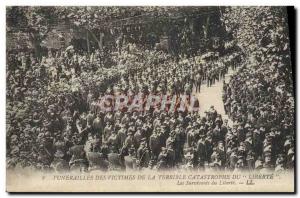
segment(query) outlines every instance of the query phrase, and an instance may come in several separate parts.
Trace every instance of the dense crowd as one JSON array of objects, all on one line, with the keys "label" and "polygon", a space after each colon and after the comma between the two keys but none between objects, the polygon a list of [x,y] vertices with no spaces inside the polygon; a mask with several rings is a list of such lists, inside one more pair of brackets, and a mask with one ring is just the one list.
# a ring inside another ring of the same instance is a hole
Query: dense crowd
[{"label": "dense crowd", "polygon": [[[197,112],[172,112],[164,111],[156,112],[152,109],[140,112],[136,111],[130,112],[105,112],[99,111],[93,102],[105,94],[121,94],[132,95],[140,93],[147,94],[191,95],[193,90],[200,91],[201,84],[207,80],[207,87],[224,78],[229,66],[234,69],[240,59],[239,53],[218,57],[211,53],[191,58],[183,57],[179,60],[161,51],[146,51],[141,54],[134,45],[130,44],[115,58],[119,65],[108,69],[95,67],[98,57],[97,52],[89,56],[77,53],[70,47],[60,53],[49,52],[48,56],[38,61],[31,55],[20,53],[8,60],[8,89],[7,94],[8,142],[7,146],[9,167],[30,167],[40,169],[53,169],[58,171],[62,169],[82,169],[86,170],[101,169],[122,169],[134,166],[138,169],[149,168],[166,169],[191,165],[198,168],[198,159],[196,151],[200,134],[203,140],[211,137],[206,135],[204,128],[211,130],[217,126],[222,127],[221,116],[211,109],[214,115],[201,118]],[[205,163],[214,163],[211,159],[212,152],[201,157],[201,168]],[[217,148],[216,143],[223,138],[213,137],[210,148]],[[191,154],[193,163],[187,161]],[[216,123],[217,116],[220,123]]]},{"label": "dense crowd", "polygon": [[[63,50],[49,50],[47,55],[38,60],[31,53],[7,51],[7,168],[12,169],[30,169],[55,172],[76,171],[142,170],[147,169],[163,170],[172,169],[197,170],[260,171],[281,171],[293,169],[294,161],[294,131],[293,96],[290,91],[288,70],[286,66],[289,59],[286,45],[279,49],[265,41],[258,44],[249,44],[249,49],[242,45],[246,41],[241,41],[240,30],[235,30],[233,36],[236,40],[226,43],[226,52],[210,52],[188,56],[182,54],[176,57],[158,49],[142,50],[134,44],[119,45],[117,52],[109,54],[115,66],[104,67],[101,52],[96,50],[92,53],[80,52],[71,46]],[[129,111],[126,108],[118,111],[103,111],[96,102],[107,95],[127,95],[130,103],[134,96],[141,94],[145,97],[151,94],[158,95],[177,96],[177,107],[182,95],[192,96],[201,91],[201,86],[211,87],[218,81],[224,81],[223,93],[224,109],[233,123],[232,127],[212,106],[201,116],[199,112],[186,110],[170,111],[168,104],[166,109],[157,110],[157,106],[147,109]],[[229,69],[237,70],[228,83],[225,83],[225,75]],[[225,11],[224,17],[236,17],[229,14]],[[283,29],[278,28],[278,35],[283,34]],[[279,52],[287,57],[277,56]],[[229,26],[228,21],[224,20],[225,24]]]},{"label": "dense crowd", "polygon": [[263,7],[245,7],[243,8],[228,8],[224,14],[224,20],[228,31],[232,31],[237,41],[245,53],[248,57],[247,63],[233,76],[228,84],[224,84],[224,93],[223,98],[225,111],[238,127],[238,136],[241,142],[249,142],[253,147],[254,155],[254,159],[260,159],[264,162],[263,166],[273,167],[276,170],[293,169],[294,165],[294,144],[295,138],[294,107],[294,102],[293,79],[289,47],[289,43],[285,8]]},{"label": "dense crowd", "polygon": [[293,169],[294,165],[294,116],[291,110],[294,102],[292,97],[285,91],[276,88],[276,83],[272,82],[272,83],[264,81],[265,72],[256,73],[252,69],[246,68],[241,68],[236,76],[235,74],[228,84],[224,84],[224,93],[223,98],[225,111],[234,122],[236,129],[236,134],[239,142],[249,146],[246,151],[252,154],[252,158],[263,162],[261,165],[270,169],[280,170]]}]

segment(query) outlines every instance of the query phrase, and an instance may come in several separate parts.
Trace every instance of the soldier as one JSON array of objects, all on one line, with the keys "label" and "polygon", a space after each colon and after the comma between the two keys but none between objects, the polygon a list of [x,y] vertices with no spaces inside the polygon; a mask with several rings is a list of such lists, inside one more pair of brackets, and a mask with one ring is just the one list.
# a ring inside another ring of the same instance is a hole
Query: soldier
[{"label": "soldier", "polygon": [[112,124],[109,122],[108,122],[104,129],[103,133],[103,137],[106,142],[112,133],[113,129],[113,128]]},{"label": "soldier", "polygon": [[207,72],[207,87],[210,87],[212,84],[212,75],[211,77],[212,73],[211,69],[208,69]]},{"label": "soldier", "polygon": [[176,157],[175,159],[176,163],[182,161],[183,154],[183,150],[186,139],[186,136],[182,127],[180,126],[178,126],[175,130],[175,140],[174,145]]},{"label": "soldier", "polygon": [[89,166],[88,171],[92,172],[95,171],[107,171],[109,164],[109,163],[104,157],[102,153],[96,152],[88,152],[87,154],[87,158],[89,162]]},{"label": "soldier", "polygon": [[205,161],[207,161],[206,153],[205,142],[205,135],[200,135],[200,138],[197,143],[196,153],[198,158],[198,169],[200,170],[204,170]]},{"label": "soldier", "polygon": [[232,151],[228,152],[228,156],[230,157],[228,157],[229,161],[228,166],[228,170],[232,171],[236,168],[235,167],[238,160],[237,152],[237,148],[232,148],[234,149],[227,149]]},{"label": "soldier", "polygon": [[137,162],[139,169],[148,168],[149,163],[150,159],[150,155],[147,147],[146,146],[146,142],[143,140],[140,145],[137,151],[137,157],[138,161]]},{"label": "soldier", "polygon": [[160,152],[160,146],[161,146],[159,138],[156,131],[154,131],[152,135],[151,134],[149,142],[149,146],[151,153],[151,157],[152,155],[154,159],[157,159]]},{"label": "soldier", "polygon": [[285,169],[285,162],[286,164],[284,154],[280,153],[281,154],[278,154],[275,166],[275,172],[283,172]]},{"label": "soldier", "polygon": [[87,126],[88,125],[92,126],[93,124],[93,123],[95,116],[91,111],[89,111],[86,117],[87,122]]},{"label": "soldier", "polygon": [[117,134],[118,144],[121,149],[123,147],[127,136],[126,134],[126,130],[125,125],[121,124],[121,129],[119,129]]},{"label": "soldier", "polygon": [[249,151],[246,158],[246,164],[248,165],[246,165],[249,171],[253,171],[255,168],[255,164],[254,155],[255,155],[253,151],[251,150],[249,150]]},{"label": "soldier", "polygon": [[215,125],[217,126],[213,129],[212,137],[212,141],[214,142],[218,142],[224,140],[222,138],[220,126],[219,125]]},{"label": "soldier", "polygon": [[187,137],[186,138],[187,142],[187,146],[189,147],[193,147],[194,145],[195,136],[194,129],[191,128],[187,133]]},{"label": "soldier", "polygon": [[199,70],[195,77],[196,78],[195,82],[196,80],[196,92],[199,92],[200,94],[202,81],[202,77]]},{"label": "soldier", "polygon": [[158,157],[157,169],[160,170],[164,170],[168,168],[167,157],[167,150],[164,146],[163,148],[162,146],[161,151]]},{"label": "soldier", "polygon": [[145,139],[144,135],[143,135],[141,130],[140,127],[139,127],[137,131],[135,133],[133,137],[135,148],[139,148],[140,144],[143,138],[144,139]]},{"label": "soldier", "polygon": [[86,171],[88,167],[87,164],[88,164],[86,158],[85,154],[84,147],[83,145],[75,145],[70,148],[69,152],[72,156],[69,162],[70,170],[71,171],[78,171],[83,172],[81,171]]},{"label": "soldier", "polygon": [[137,160],[135,156],[135,150],[134,146],[132,146],[129,148],[128,155],[124,157],[125,165],[126,170],[137,170]]},{"label": "soldier", "polygon": [[271,152],[267,151],[269,152],[264,153],[264,161],[262,169],[261,168],[260,173],[269,173],[273,171],[274,169],[274,168],[271,163]]},{"label": "soldier", "polygon": [[194,153],[192,149],[191,150],[190,148],[184,156],[186,162],[184,166],[184,169],[187,170],[193,170],[194,168]]},{"label": "soldier", "polygon": [[[93,132],[94,134],[98,134],[101,138],[102,137],[103,131],[103,125],[102,120],[99,113],[98,115],[97,113],[97,117],[93,120],[92,126]],[[100,139],[101,141],[102,143],[102,138]]]},{"label": "soldier", "polygon": [[207,137],[205,139],[205,148],[206,152],[207,160],[210,164],[211,161],[211,156],[213,152],[213,144],[211,135],[207,135]]},{"label": "soldier", "polygon": [[288,150],[287,155],[287,161],[286,163],[287,169],[293,170],[294,168],[295,161],[294,160],[294,147],[292,147]]},{"label": "soldier", "polygon": [[50,168],[51,168],[56,172],[61,173],[65,172],[69,170],[69,164],[63,159],[64,155],[64,154],[62,150],[57,150],[55,154],[54,153],[54,157],[55,157],[50,166]]},{"label": "soldier", "polygon": [[111,148],[107,157],[108,157],[109,166],[109,170],[120,171],[122,168],[122,163],[120,158],[120,154],[118,154],[118,151],[116,147],[115,146],[111,146]]},{"label": "soldier", "polygon": [[124,147],[129,148],[133,145],[134,145],[134,141],[133,134],[132,132],[128,130],[128,132],[127,136],[125,140]]},{"label": "soldier", "polygon": [[112,132],[108,139],[107,140],[107,144],[109,148],[113,147],[118,150],[120,146],[118,143],[118,137],[115,130],[110,131]]},{"label": "soldier", "polygon": [[224,140],[225,140],[225,137],[228,131],[229,126],[228,125],[228,119],[224,119],[224,123],[222,125],[220,131],[221,129],[220,133],[221,131],[221,139]]},{"label": "soldier", "polygon": [[214,171],[220,171],[222,168],[222,163],[220,157],[218,153],[217,154],[216,152],[214,157],[212,157],[212,162],[209,164],[211,169]]},{"label": "soldier", "polygon": [[255,154],[255,158],[257,158],[257,157],[262,155],[263,148],[263,144],[261,130],[255,129],[253,132],[253,149]]},{"label": "soldier", "polygon": [[244,161],[242,156],[238,156],[239,159],[238,160],[235,166],[235,168],[233,172],[242,172],[244,170],[245,166]]},{"label": "soldier", "polygon": [[225,149],[223,141],[219,141],[216,149],[217,153],[219,154],[222,166],[222,168],[225,168],[226,162],[226,156]]}]

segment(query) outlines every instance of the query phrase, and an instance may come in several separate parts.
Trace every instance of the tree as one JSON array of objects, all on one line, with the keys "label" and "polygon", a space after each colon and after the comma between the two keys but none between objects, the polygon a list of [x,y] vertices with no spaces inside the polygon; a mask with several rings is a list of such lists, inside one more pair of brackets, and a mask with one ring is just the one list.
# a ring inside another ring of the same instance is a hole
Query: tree
[{"label": "tree", "polygon": [[16,6],[11,7],[7,7],[7,31],[18,32],[24,32],[28,34],[31,43],[34,48],[35,54],[38,59],[41,55],[41,42],[46,38],[48,33],[52,28],[53,24],[57,23],[57,18],[54,11],[56,7],[34,7]]}]

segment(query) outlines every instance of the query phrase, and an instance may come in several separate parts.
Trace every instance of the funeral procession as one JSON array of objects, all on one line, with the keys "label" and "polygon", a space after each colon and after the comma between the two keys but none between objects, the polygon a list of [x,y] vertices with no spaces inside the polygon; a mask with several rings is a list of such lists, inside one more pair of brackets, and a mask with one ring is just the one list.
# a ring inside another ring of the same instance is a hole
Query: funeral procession
[{"label": "funeral procession", "polygon": [[142,6],[128,7],[106,6],[70,6],[66,7],[28,6],[6,6],[6,169],[12,171],[25,170],[46,173],[90,173],[96,171],[102,172],[157,171],[187,171],[204,172],[211,171],[240,172],[251,172],[254,178],[259,177],[255,173],[265,174],[294,171],[295,155],[295,96],[287,11],[285,7],[224,7],[214,6],[208,7]]}]

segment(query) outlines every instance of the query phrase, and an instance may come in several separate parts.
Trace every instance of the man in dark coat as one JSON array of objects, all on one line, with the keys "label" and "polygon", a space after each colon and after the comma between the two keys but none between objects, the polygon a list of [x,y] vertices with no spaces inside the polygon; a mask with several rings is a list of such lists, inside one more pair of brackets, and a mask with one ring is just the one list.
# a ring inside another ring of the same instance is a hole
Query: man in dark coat
[{"label": "man in dark coat", "polygon": [[135,149],[133,145],[130,149],[129,147],[128,155],[124,157],[124,161],[126,170],[136,170],[137,168],[137,160],[135,156]]},{"label": "man in dark coat", "polygon": [[50,166],[50,168],[51,168],[56,172],[62,173],[68,171],[69,169],[69,164],[63,159],[64,155],[63,151],[59,150],[58,149],[54,155],[54,157],[55,157]]},{"label": "man in dark coat", "polygon": [[150,159],[150,154],[148,148],[146,146],[146,142],[144,141],[142,141],[139,148],[138,147],[137,153],[138,165],[140,169],[147,168],[148,168],[148,166]]},{"label": "man in dark coat", "polygon": [[200,135],[200,138],[197,143],[197,149],[196,151],[198,159],[198,169],[200,170],[204,170],[204,165],[206,160],[207,162],[206,151],[205,144],[205,140],[204,135]]}]

